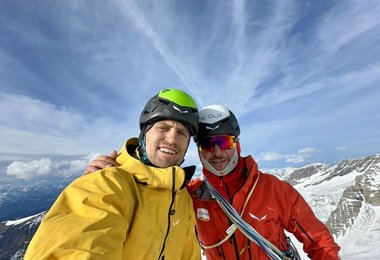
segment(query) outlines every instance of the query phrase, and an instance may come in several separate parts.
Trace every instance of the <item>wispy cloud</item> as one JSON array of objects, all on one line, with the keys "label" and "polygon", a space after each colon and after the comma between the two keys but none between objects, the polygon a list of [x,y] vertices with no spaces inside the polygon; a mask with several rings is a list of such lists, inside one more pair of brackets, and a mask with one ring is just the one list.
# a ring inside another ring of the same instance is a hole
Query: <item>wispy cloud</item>
[{"label": "wispy cloud", "polygon": [[282,154],[275,152],[269,152],[261,153],[260,156],[260,160],[265,161],[270,161],[285,160],[287,163],[291,163],[295,164],[300,163],[304,163],[306,159],[312,156],[316,149],[314,148],[308,147],[299,150],[295,153],[289,154]]},{"label": "wispy cloud", "polygon": [[247,15],[245,11],[245,7],[246,1],[244,0],[234,0],[233,3],[233,7],[232,14],[233,20],[236,26],[236,35],[234,40],[233,49],[235,53],[236,51],[237,61],[237,65],[235,71],[239,71],[241,69],[241,65],[244,61],[244,55],[246,47],[245,45],[246,41],[246,34],[245,30],[246,30]]},{"label": "wispy cloud", "polygon": [[347,149],[347,147],[345,146],[341,146],[334,148],[338,151],[342,151]]},{"label": "wispy cloud", "polygon": [[74,132],[78,131],[84,124],[84,119],[79,111],[75,111],[69,108],[65,107],[58,108],[50,103],[20,95],[6,95],[0,94],[0,110],[3,111],[0,115],[0,123],[4,126],[13,127],[19,129],[24,129],[36,133],[49,133],[49,135],[70,135]]},{"label": "wispy cloud", "polygon": [[[1,153],[11,153],[16,152],[20,153],[63,154],[79,154],[103,151],[106,146],[109,149],[118,149],[122,144],[124,139],[137,132],[137,124],[130,125],[123,121],[118,122],[108,118],[101,118],[89,121],[84,118],[81,112],[65,107],[58,107],[48,102],[19,95],[2,95],[0,97],[0,124],[1,122],[0,133],[2,144],[0,150]],[[105,140],[105,142],[99,142],[99,140]]]},{"label": "wispy cloud", "polygon": [[271,92],[269,92],[258,99],[249,106],[251,110],[261,109],[267,106],[274,106],[280,103],[296,99],[300,99],[304,97],[308,98],[309,97],[316,92],[321,92],[328,91],[331,99],[344,96],[353,92],[361,88],[365,89],[372,84],[380,80],[380,66],[370,66],[361,70],[351,71],[347,71],[339,75],[334,75],[316,79],[308,83],[297,85],[297,79],[293,80],[294,87],[290,89],[281,84]]},{"label": "wispy cloud", "polygon": [[[292,1],[276,3],[270,11],[263,14],[265,27],[257,22],[256,16],[250,16],[250,20],[246,19],[244,14],[240,9],[242,4],[237,4],[235,10],[241,17],[240,19],[236,18],[238,32],[243,35],[238,35],[238,39],[239,46],[236,45],[237,55],[241,57],[244,56],[244,59],[237,59],[241,61],[230,74],[226,83],[227,92],[226,95],[232,96],[232,100],[227,101],[233,103],[237,114],[247,112],[247,108],[250,109],[253,100],[258,94],[258,88],[275,72],[277,65],[283,63],[286,56],[282,53],[287,51],[283,47],[288,33],[295,21],[292,17],[294,11]],[[257,29],[244,29],[250,23],[257,24]],[[254,10],[254,13],[258,15],[261,10]]]},{"label": "wispy cloud", "polygon": [[329,53],[335,53],[360,37],[365,33],[370,31],[380,25],[379,15],[380,11],[380,7],[376,1],[368,0],[362,1],[343,1],[332,7],[323,18],[320,23],[317,35],[320,41],[322,49]]},{"label": "wispy cloud", "polygon": [[196,84],[182,62],[173,52],[167,45],[165,42],[146,19],[144,14],[142,13],[137,4],[130,0],[126,1],[119,1],[119,3],[122,7],[122,11],[129,16],[138,28],[140,28],[141,32],[149,38],[152,42],[154,47],[160,54],[167,64],[170,69],[174,72],[183,83],[186,88],[195,95],[199,96]]}]

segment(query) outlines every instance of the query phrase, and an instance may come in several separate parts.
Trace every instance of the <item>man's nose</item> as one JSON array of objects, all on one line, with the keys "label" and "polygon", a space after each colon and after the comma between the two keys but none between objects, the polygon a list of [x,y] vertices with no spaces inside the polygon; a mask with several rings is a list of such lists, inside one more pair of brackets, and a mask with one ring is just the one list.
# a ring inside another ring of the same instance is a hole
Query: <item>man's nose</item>
[{"label": "man's nose", "polygon": [[173,128],[171,129],[169,129],[171,130],[167,132],[166,136],[166,140],[170,143],[173,144],[171,143],[176,143],[177,141],[177,135],[178,135],[176,130]]},{"label": "man's nose", "polygon": [[222,150],[216,143],[213,148],[213,154],[216,155],[222,154],[223,151]]}]

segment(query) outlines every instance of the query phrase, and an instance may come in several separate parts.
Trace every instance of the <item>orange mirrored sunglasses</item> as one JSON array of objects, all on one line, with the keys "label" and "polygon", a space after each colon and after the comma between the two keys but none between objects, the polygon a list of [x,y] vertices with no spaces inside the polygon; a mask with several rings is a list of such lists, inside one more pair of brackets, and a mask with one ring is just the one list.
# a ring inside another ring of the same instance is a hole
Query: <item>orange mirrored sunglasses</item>
[{"label": "orange mirrored sunglasses", "polygon": [[217,136],[206,138],[201,138],[197,144],[200,151],[207,152],[213,152],[213,150],[216,144],[222,151],[229,149],[235,148],[237,139],[235,136],[225,135],[221,135],[223,136]]}]

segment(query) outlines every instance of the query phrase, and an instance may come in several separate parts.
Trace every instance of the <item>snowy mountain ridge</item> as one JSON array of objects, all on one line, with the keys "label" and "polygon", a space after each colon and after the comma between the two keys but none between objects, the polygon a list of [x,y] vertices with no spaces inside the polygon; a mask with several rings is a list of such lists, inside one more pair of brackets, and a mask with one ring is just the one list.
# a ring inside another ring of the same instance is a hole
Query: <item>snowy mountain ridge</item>
[{"label": "snowy mountain ridge", "polygon": [[[380,241],[380,153],[367,157],[344,160],[333,166],[320,163],[311,164],[294,170],[289,174],[282,175],[281,177],[293,185],[303,196],[319,219],[327,225],[341,247],[340,252],[342,259],[380,259],[380,249],[377,242]],[[302,252],[302,245],[293,239],[297,245],[298,249]],[[285,171],[276,169],[266,171],[270,172],[283,172]]]}]

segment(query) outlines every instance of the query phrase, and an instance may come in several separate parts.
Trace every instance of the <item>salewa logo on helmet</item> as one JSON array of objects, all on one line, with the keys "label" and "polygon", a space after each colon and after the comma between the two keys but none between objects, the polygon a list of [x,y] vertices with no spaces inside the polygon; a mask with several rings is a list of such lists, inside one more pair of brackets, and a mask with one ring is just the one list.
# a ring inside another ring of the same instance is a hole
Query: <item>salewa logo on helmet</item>
[{"label": "salewa logo on helmet", "polygon": [[219,125],[215,126],[213,129],[213,127],[205,126],[206,129],[214,131],[218,128],[219,128]]},{"label": "salewa logo on helmet", "polygon": [[173,108],[178,111],[182,114],[183,113],[187,113],[190,111],[186,110],[183,110],[183,111],[178,108],[177,107],[173,105]]}]

